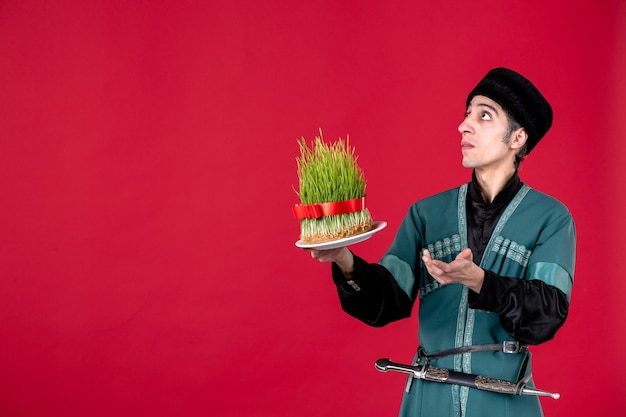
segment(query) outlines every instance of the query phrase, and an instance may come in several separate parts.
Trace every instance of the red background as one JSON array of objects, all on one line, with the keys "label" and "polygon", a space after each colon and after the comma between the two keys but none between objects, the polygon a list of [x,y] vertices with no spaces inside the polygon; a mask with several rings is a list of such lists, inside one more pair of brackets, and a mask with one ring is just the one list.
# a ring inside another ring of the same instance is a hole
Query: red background
[{"label": "red background", "polygon": [[294,246],[299,230],[289,208],[295,202],[297,137],[313,138],[321,127],[327,140],[349,135],[368,179],[368,202],[375,219],[389,221],[389,228],[352,249],[374,262],[384,253],[409,205],[417,199],[468,181],[471,173],[460,166],[459,132],[466,94],[489,69],[503,64],[529,76],[552,102],[556,115],[553,129],[521,167],[522,180],[568,204],[578,224],[578,264],[569,320],[554,340],[534,349],[537,385],[563,394],[561,400],[542,400],[547,415],[624,415],[626,390],[624,274],[624,116],[626,112],[626,9],[622,1],[551,2],[543,0],[495,2],[431,1],[74,1],[0,0],[0,416],[391,416],[397,413],[405,377],[377,372],[372,365],[380,356],[407,362],[416,347],[416,318],[375,330],[341,313],[328,268]]}]

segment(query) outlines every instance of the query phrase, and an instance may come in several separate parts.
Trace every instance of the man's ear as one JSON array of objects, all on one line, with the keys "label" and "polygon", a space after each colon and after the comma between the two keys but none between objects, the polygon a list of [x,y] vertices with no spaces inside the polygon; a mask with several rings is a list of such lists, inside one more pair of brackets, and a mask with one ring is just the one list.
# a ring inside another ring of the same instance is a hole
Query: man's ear
[{"label": "man's ear", "polygon": [[511,148],[514,149],[521,149],[526,143],[528,138],[528,134],[527,133],[523,127],[520,128],[513,132],[512,137],[510,143]]}]

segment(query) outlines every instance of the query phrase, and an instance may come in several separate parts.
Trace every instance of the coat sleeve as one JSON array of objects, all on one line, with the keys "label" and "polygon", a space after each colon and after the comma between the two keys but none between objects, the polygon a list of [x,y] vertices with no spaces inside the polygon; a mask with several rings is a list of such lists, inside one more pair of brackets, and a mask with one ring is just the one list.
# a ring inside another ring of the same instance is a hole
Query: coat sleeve
[{"label": "coat sleeve", "polygon": [[480,293],[469,292],[470,307],[493,312],[499,315],[501,324],[505,331],[514,338],[524,343],[531,344],[538,344],[552,339],[558,330],[564,323],[568,314],[569,303],[565,294],[557,288],[537,279],[527,281],[522,279],[499,276],[490,271],[485,271],[485,280]]},{"label": "coat sleeve", "polygon": [[575,225],[568,210],[561,210],[559,214],[550,218],[543,227],[531,254],[525,276],[521,279],[497,275],[491,271],[485,271],[485,279],[480,295],[470,291],[469,297],[470,307],[493,312],[499,314],[502,327],[513,337],[527,344],[538,344],[552,339],[567,318],[573,282],[575,259]]},{"label": "coat sleeve", "polygon": [[333,264],[332,269],[333,280],[336,285],[340,302],[343,310],[350,315],[371,326],[380,327],[394,321],[409,317],[414,303],[410,298],[398,285],[391,273],[382,265],[369,263],[355,255],[355,268],[352,279],[347,280],[337,265]]}]

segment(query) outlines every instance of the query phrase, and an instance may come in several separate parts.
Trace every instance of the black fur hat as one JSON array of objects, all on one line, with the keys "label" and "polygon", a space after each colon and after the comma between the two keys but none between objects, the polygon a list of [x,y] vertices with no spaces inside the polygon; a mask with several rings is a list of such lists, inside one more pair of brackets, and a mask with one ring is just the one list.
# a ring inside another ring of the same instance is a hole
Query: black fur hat
[{"label": "black fur hat", "polygon": [[491,70],[487,74],[469,94],[466,103],[468,107],[472,98],[477,95],[485,96],[495,101],[517,121],[526,131],[528,135],[527,146],[527,154],[532,150],[552,126],[553,114],[551,106],[535,86],[527,79],[518,73],[506,68],[496,68]]}]

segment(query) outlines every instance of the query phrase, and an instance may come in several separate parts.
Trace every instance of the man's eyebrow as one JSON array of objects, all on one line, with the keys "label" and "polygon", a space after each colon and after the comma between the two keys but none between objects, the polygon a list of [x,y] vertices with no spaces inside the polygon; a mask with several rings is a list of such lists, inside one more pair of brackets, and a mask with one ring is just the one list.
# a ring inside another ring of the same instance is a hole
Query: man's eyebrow
[{"label": "man's eyebrow", "polygon": [[477,103],[476,106],[477,107],[483,106],[488,108],[494,112],[495,114],[499,116],[499,113],[497,109],[493,106],[487,103]]}]

